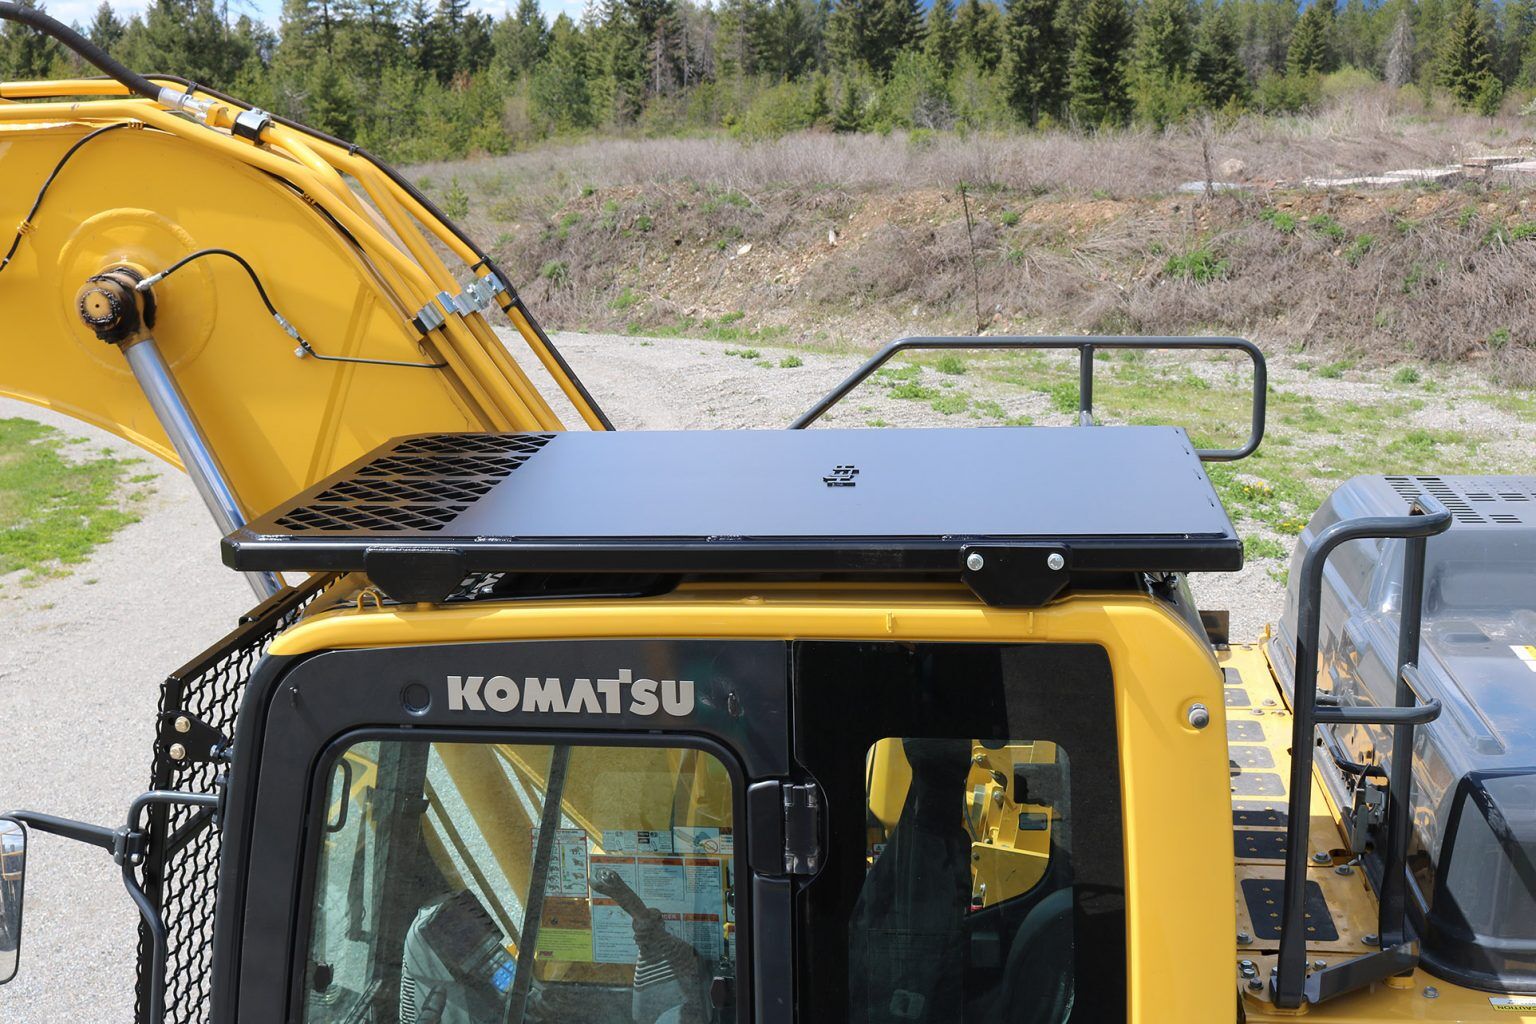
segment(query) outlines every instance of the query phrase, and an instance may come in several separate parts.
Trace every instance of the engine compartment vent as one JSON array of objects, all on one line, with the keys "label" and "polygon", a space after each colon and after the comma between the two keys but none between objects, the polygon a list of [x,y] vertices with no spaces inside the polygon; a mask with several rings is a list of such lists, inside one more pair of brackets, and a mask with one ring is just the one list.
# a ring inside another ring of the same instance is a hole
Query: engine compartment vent
[{"label": "engine compartment vent", "polygon": [[1536,483],[1525,477],[1499,477],[1387,476],[1386,480],[1399,495],[1409,502],[1421,493],[1427,493],[1439,500],[1452,514],[1456,523],[1470,525],[1493,525],[1536,526]]}]

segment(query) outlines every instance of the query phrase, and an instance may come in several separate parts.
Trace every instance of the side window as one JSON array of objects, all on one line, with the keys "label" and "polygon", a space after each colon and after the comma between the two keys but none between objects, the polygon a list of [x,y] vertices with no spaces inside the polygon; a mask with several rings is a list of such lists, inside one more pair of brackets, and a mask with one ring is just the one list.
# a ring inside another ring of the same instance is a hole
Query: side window
[{"label": "side window", "polygon": [[[870,748],[867,761],[868,869],[849,925],[851,1009],[855,1020],[942,1020],[942,1008],[963,1006],[967,998],[992,1004],[995,1019],[1053,1023],[1067,1020],[1074,996],[1069,777],[1066,751],[1050,740],[988,741],[927,737],[884,738]],[[970,971],[978,955],[1002,968],[987,992]]]},{"label": "side window", "polygon": [[822,868],[797,898],[804,939],[796,959],[807,999],[831,1018],[864,1024],[1101,1024],[1126,1018],[1126,959],[1124,846],[1114,679],[1103,647],[1067,644],[873,643],[816,641],[796,644],[794,687],[796,759],[826,795],[826,854]]},{"label": "side window", "polygon": [[[346,748],[333,773],[316,873],[308,951],[302,973],[304,1021],[314,1024],[347,1021],[461,1024],[567,1020],[588,1022],[731,1021],[736,957],[734,784],[725,764],[708,752],[686,748],[373,741]],[[349,763],[373,766],[351,772],[351,787],[368,794],[366,814],[355,805],[339,830],[336,796]]]}]

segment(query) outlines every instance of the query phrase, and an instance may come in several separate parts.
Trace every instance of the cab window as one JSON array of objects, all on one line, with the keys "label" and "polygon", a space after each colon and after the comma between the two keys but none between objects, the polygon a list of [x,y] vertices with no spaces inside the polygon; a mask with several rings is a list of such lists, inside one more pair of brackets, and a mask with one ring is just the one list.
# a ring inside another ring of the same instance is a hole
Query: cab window
[{"label": "cab window", "polygon": [[303,1020],[312,1023],[401,1020],[402,1024],[558,1021],[589,1022],[731,1021],[736,959],[735,880],[735,784],[721,759],[693,748],[371,740],[346,747],[324,781],[308,951],[301,969]]},{"label": "cab window", "polygon": [[826,868],[805,889],[800,910],[808,939],[798,963],[811,998],[834,1018],[864,1024],[1055,1024],[1125,1020],[1126,978],[1123,841],[1113,681],[1104,649],[1088,645],[806,643],[797,652],[795,741],[799,760],[827,791],[828,842]]}]

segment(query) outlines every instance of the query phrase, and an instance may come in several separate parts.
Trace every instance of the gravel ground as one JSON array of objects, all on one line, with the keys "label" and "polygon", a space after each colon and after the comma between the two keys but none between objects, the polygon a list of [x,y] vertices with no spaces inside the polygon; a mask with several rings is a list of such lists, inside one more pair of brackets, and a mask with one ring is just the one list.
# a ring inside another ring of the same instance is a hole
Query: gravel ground
[{"label": "gravel ground", "polygon": [[[24,587],[10,580],[0,586],[0,802],[116,826],[146,781],[157,689],[162,677],[228,631],[253,601],[244,581],[219,563],[215,532],[189,480],[146,456],[145,468],[160,475],[138,521],[67,576]],[[38,835],[29,850],[27,916],[20,975],[0,991],[0,1020],[7,1024],[131,1020],[137,917],[106,854],[65,840]],[[802,352],[800,368],[764,367],[754,360],[725,355],[746,344],[597,335],[561,335],[556,342],[621,429],[775,428],[784,426],[840,380],[858,359]],[[1195,581],[1201,606],[1233,609],[1233,636],[1250,639],[1279,612],[1280,589],[1259,570]],[[874,418],[899,426],[935,425],[946,420],[922,403],[894,401],[869,388],[827,419],[831,425],[859,426]],[[87,437],[92,445],[131,455],[142,454],[124,441],[45,410],[0,398],[0,417],[26,416]],[[1041,423],[1055,422],[1044,397],[1008,395],[1008,414],[1028,413]]]}]

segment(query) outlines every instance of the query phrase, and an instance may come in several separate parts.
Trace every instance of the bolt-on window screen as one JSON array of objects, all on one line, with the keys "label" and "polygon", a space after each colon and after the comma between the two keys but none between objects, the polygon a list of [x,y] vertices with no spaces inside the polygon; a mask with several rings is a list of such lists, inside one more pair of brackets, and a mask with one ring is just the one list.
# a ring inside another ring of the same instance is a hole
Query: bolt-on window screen
[{"label": "bolt-on window screen", "polygon": [[372,740],[351,745],[335,760],[325,783],[309,942],[301,973],[306,1024],[364,1020],[427,1024],[493,1024],[558,1021],[624,1024],[733,1020],[736,967],[736,787],[724,763],[707,751],[689,748]]},{"label": "bolt-on window screen", "polygon": [[806,937],[799,963],[810,997],[830,1018],[865,1024],[1059,1024],[1124,1020],[1126,1011],[1123,834],[1113,682],[1104,650],[1091,645],[806,643],[798,646],[795,696],[797,757],[826,792],[828,831],[825,869],[808,886],[800,908]]}]

